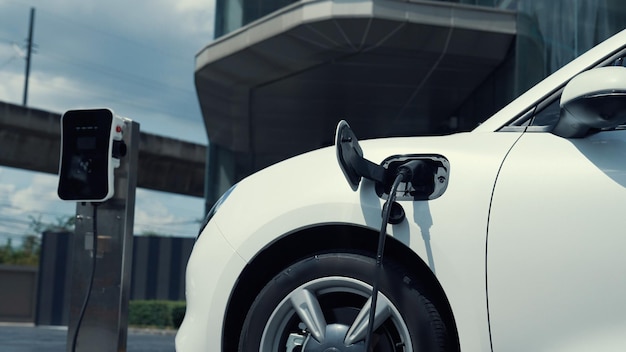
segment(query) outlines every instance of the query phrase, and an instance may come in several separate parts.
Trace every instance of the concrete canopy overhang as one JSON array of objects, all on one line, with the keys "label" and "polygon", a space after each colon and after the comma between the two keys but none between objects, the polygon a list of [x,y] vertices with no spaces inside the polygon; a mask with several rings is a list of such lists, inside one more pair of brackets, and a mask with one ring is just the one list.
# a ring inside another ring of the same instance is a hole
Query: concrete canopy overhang
[{"label": "concrete canopy overhang", "polygon": [[448,118],[504,59],[512,45],[516,32],[516,13],[505,10],[432,1],[348,0],[314,0],[297,2],[235,31],[209,44],[196,57],[195,81],[207,131],[210,141],[241,156],[236,162],[250,164],[246,168],[252,171],[297,154],[331,143],[335,125],[340,119],[347,119],[360,138],[424,134],[431,133],[437,124]]}]

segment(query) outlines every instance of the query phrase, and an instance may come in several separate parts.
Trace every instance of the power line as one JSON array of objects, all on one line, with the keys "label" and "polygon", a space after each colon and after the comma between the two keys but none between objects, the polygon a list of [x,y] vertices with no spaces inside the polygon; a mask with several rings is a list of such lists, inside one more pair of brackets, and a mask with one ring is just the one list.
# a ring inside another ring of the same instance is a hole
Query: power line
[{"label": "power line", "polygon": [[123,41],[134,45],[135,46],[139,46],[161,54],[168,57],[186,61],[191,59],[181,55],[173,55],[171,51],[166,51],[154,46],[148,45],[144,42],[131,39],[127,36],[125,36],[108,31],[83,22],[78,21],[71,17],[67,17],[58,13],[55,13],[44,9],[40,11],[47,13],[53,19],[64,25],[68,25],[68,24],[92,31],[109,37],[118,41]]},{"label": "power line", "polygon": [[177,90],[187,94],[195,94],[195,92],[187,88],[175,85],[169,84],[149,78],[113,68],[109,66],[87,61],[75,60],[65,56],[51,53],[43,54],[51,59],[73,66],[79,66],[87,70],[98,72],[103,74],[116,76],[128,81],[133,81],[145,87],[157,89],[166,88],[166,89]]},{"label": "power line", "polygon": [[[180,220],[165,222],[149,222],[135,221],[135,226],[160,229],[160,232],[165,232],[180,231],[184,226],[200,225],[200,219],[188,219],[186,220]],[[26,216],[30,215],[37,220],[37,215],[42,215],[55,216],[56,220],[65,217],[72,217],[75,215],[71,213],[58,213],[42,211],[34,211],[12,206],[7,207],[25,212],[20,215],[22,216]],[[0,226],[5,223],[10,223],[28,226],[33,223],[32,219],[27,220],[18,218],[14,216],[4,216],[0,214]],[[56,222],[44,221],[39,220],[44,224],[49,225],[56,225]],[[0,206],[7,206],[6,204],[0,204]]]},{"label": "power line", "polygon": [[[71,26],[80,28],[81,33],[85,30],[91,31],[111,38],[117,41],[121,41],[145,48],[165,56],[179,60],[183,60],[186,61],[192,58],[181,55],[175,55],[170,51],[164,50],[160,47],[149,45],[144,42],[132,39],[127,36],[114,33],[110,31],[97,27],[90,23],[83,22],[76,19],[76,17],[68,16],[58,12],[58,7],[53,7],[52,11],[48,8],[39,6],[36,10],[42,15],[48,15],[47,19],[51,19],[59,24],[66,26]],[[28,8],[31,6],[18,1],[6,0],[6,1],[14,6],[22,8]]]},{"label": "power line", "polygon": [[3,217],[5,218],[0,218],[0,222],[5,223],[11,223],[25,225],[30,225],[31,223],[30,221],[17,219],[8,217]]},{"label": "power line", "polygon": [[80,96],[83,101],[86,95],[95,98],[104,98],[104,103],[109,102],[117,102],[125,106],[133,106],[147,112],[156,112],[187,119],[192,119],[192,118],[182,114],[177,110],[173,110],[169,108],[159,107],[155,104],[163,101],[155,97],[150,97],[148,102],[143,102],[137,96],[133,99],[129,99],[129,96],[121,92],[100,92],[93,90],[86,90],[76,87],[59,86],[59,84],[52,82],[38,82],[39,85],[54,88],[59,88],[70,94],[73,92]]},{"label": "power line", "polygon": [[[39,215],[54,216],[64,216],[68,213],[62,211],[42,210],[36,210],[21,208],[5,202],[6,203],[0,203],[0,208],[7,208],[19,212],[23,215],[27,215],[24,213],[34,213]],[[40,198],[39,203],[43,202],[52,203],[57,203],[62,202],[59,200],[49,199],[45,200]]]},{"label": "power line", "polygon": [[108,78],[113,76],[119,78],[119,84],[135,84],[159,93],[159,97],[151,96],[147,97],[149,100],[143,104],[139,98],[129,99],[128,94],[124,94],[120,89],[112,92],[100,93],[90,90],[64,85],[62,87],[58,81],[50,80],[38,82],[41,85],[53,88],[58,88],[57,91],[73,91],[83,97],[87,95],[97,98],[106,98],[106,100],[116,101],[126,105],[134,106],[149,111],[164,113],[173,116],[191,119],[191,117],[182,115],[181,111],[157,105],[164,102],[163,96],[169,98],[176,97],[166,91],[182,93],[177,97],[193,97],[195,100],[195,92],[191,90],[175,85],[167,84],[163,82],[150,79],[137,75],[130,74],[126,72],[91,62],[75,60],[57,54],[45,53],[39,54],[74,68],[80,67],[88,71],[98,73]]},{"label": "power line", "polygon": [[[120,81],[126,84],[132,83],[142,85],[156,90],[163,89],[173,91],[180,91],[187,94],[195,94],[191,90],[180,87],[119,70],[106,65],[98,64],[92,62],[76,60],[66,56],[57,55],[57,60],[64,61],[74,66],[83,66],[83,68],[106,75],[120,77]],[[88,91],[90,95],[96,97],[105,97],[110,100],[117,101],[127,105],[133,105],[149,111],[168,112],[176,116],[180,116],[178,111],[157,108],[154,103],[142,103],[140,99],[129,99],[128,95],[116,92],[114,96],[110,92],[105,95],[94,91]],[[78,28],[91,27],[91,29],[119,40],[137,44],[143,47],[149,48],[166,56],[173,57],[181,60],[182,56],[175,56],[168,52],[145,45],[145,43],[129,40],[125,37],[105,32],[101,30],[97,30],[90,26],[79,25]],[[144,226],[150,226],[153,228],[161,229],[195,223],[197,221],[192,220],[188,221],[178,221],[156,225],[152,222],[144,225],[140,221],[135,225]],[[83,95],[87,93],[78,87],[73,87],[61,86],[61,83],[51,81],[49,82],[37,82],[47,87],[60,88]],[[24,225],[30,225],[29,221],[16,219],[12,217],[7,219],[0,217],[0,222],[6,222]],[[49,214],[58,215],[62,213],[54,213],[28,210],[12,206],[12,208],[33,214]],[[66,18],[62,18],[64,23],[73,22],[77,22]],[[43,53],[55,57],[54,53],[47,50]],[[186,230],[182,232],[186,234],[190,232]],[[13,42],[8,39],[7,42]],[[175,228],[170,231],[176,231]]]},{"label": "power line", "polygon": [[[137,107],[145,110],[162,113],[183,118],[190,118],[184,115],[181,115],[180,110],[156,106],[156,103],[164,101],[163,97],[171,98],[176,96],[171,95],[167,91],[180,93],[189,98],[195,97],[195,90],[167,83],[143,76],[114,68],[108,65],[81,60],[77,60],[62,54],[56,54],[48,50],[44,50],[43,56],[66,64],[73,68],[80,67],[90,72],[99,73],[106,77],[118,77],[119,84],[135,84],[152,90],[161,93],[159,97],[150,99],[150,101],[143,103],[139,100],[135,99],[128,99],[128,95],[119,93],[117,97],[113,97],[109,91],[106,95],[90,93],[90,95],[97,98],[104,97],[110,100]],[[121,36],[75,20],[51,11],[42,10],[46,15],[50,15],[50,18],[67,26],[80,28],[80,31],[73,32],[82,32],[86,29],[116,39],[116,41],[123,41],[128,43],[132,43],[135,47],[140,46],[160,53],[161,57],[166,56],[180,60],[191,60],[191,55],[188,59],[178,55],[171,55],[171,51],[166,51],[147,45],[143,42],[132,40],[127,37]],[[69,89],[66,85],[61,87],[57,82],[37,82],[40,84],[55,88]],[[85,90],[80,90],[81,95],[85,94]],[[11,62],[3,63],[5,65]],[[179,99],[184,96],[180,95]],[[14,61],[13,57],[10,61]],[[36,60],[40,64],[40,60]]]}]

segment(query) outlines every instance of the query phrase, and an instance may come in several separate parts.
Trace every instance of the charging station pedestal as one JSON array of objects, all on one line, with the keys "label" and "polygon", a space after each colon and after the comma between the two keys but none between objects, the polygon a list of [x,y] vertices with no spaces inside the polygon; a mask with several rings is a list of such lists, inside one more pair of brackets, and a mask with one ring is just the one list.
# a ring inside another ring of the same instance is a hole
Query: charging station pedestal
[{"label": "charging station pedestal", "polygon": [[[67,351],[71,352],[76,331],[76,351],[126,351],[130,281],[132,262],[134,213],[139,137],[139,124],[129,120],[120,120],[124,128],[117,127],[121,141],[126,147],[125,155],[119,158],[119,166],[113,170],[113,181],[114,192],[96,206],[91,202],[77,200],[75,231],[72,242],[71,284],[69,322],[67,340]],[[81,152],[88,147],[93,147],[90,136],[85,137],[81,135],[69,148],[77,148],[85,160],[92,161],[92,156]],[[93,283],[88,302],[81,318],[81,311],[87,297],[92,270],[93,255],[96,255]],[[94,215],[96,215],[97,253],[93,252],[94,246],[93,239]],[[76,188],[72,182],[70,188]],[[60,185],[58,194],[62,194]]]}]

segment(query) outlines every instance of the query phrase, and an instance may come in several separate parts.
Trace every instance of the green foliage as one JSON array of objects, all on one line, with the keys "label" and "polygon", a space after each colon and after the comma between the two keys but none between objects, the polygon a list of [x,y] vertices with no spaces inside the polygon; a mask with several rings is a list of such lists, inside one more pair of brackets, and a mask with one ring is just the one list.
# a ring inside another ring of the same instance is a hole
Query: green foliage
[{"label": "green foliage", "polygon": [[128,322],[130,326],[143,327],[172,328],[177,329],[180,325],[184,316],[185,308],[185,302],[157,300],[137,300],[129,302],[129,313]]},{"label": "green foliage", "polygon": [[64,231],[73,232],[75,223],[75,216],[71,215],[57,217],[55,223],[44,223],[40,216],[36,217],[29,215],[28,217],[30,222],[28,227],[28,231],[24,236],[20,247],[13,247],[11,239],[8,239],[5,245],[0,247],[0,264],[11,265],[34,266],[38,266],[41,247],[41,233],[48,231]]},{"label": "green foliage", "polygon": [[172,320],[174,328],[178,329],[182,323],[183,320],[185,315],[186,310],[186,306],[183,302],[179,302],[180,303],[179,305],[175,305],[172,309]]},{"label": "green foliage", "polygon": [[39,262],[39,257],[41,244],[40,237],[35,235],[28,235],[25,236],[21,245],[17,248],[13,248],[11,239],[9,239],[5,245],[0,248],[0,264],[11,265],[34,266],[38,266]]},{"label": "green foliage", "polygon": [[12,261],[13,253],[13,249],[11,244],[12,242],[10,238],[9,238],[4,246],[0,247],[0,264],[10,264]]},{"label": "green foliage", "polygon": [[29,228],[29,232],[38,235],[44,232],[49,231],[63,231],[72,232],[74,231],[76,218],[74,215],[61,216],[57,216],[54,223],[44,223],[41,218],[41,215],[36,218],[30,214],[28,217],[30,221]]}]

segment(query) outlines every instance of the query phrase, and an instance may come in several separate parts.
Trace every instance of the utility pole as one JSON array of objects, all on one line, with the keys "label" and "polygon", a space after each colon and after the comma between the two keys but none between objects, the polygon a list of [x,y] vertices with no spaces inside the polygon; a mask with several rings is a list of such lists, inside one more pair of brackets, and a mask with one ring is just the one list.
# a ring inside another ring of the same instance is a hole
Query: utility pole
[{"label": "utility pole", "polygon": [[33,30],[34,24],[35,8],[31,6],[30,15],[29,32],[27,42],[26,66],[25,74],[25,78],[23,98],[23,106],[27,106],[28,86],[30,70],[31,56],[33,44]]}]

